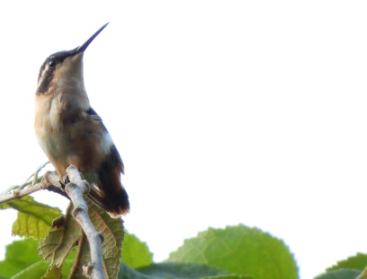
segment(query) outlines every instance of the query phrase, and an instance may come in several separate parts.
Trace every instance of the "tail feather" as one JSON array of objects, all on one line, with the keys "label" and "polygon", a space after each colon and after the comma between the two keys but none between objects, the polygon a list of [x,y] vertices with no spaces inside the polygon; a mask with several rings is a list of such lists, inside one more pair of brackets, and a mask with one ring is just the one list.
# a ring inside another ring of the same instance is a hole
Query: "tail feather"
[{"label": "tail feather", "polygon": [[121,183],[120,178],[121,173],[123,173],[123,164],[119,154],[114,144],[111,148],[111,152],[107,158],[97,171],[98,180],[95,184],[97,189],[94,188],[90,191],[89,196],[96,204],[103,208],[113,217],[117,217],[128,212],[130,207],[128,195],[126,191]]},{"label": "tail feather", "polygon": [[[91,200],[99,206],[107,211],[110,215],[110,216],[115,218],[128,212],[130,207],[129,204],[128,194],[124,188],[122,188],[117,192],[107,190],[107,191],[102,192],[96,189],[92,188],[88,196]],[[106,191],[106,186],[105,189]]]}]

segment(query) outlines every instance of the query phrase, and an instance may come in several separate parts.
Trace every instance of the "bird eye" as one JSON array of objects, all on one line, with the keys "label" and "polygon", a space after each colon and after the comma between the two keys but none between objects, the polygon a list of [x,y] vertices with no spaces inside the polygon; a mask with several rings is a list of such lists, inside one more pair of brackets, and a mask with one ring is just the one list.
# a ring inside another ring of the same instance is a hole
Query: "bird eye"
[{"label": "bird eye", "polygon": [[54,67],[56,65],[56,61],[53,59],[51,59],[51,61],[50,59],[48,63],[49,67],[53,68],[51,67]]}]

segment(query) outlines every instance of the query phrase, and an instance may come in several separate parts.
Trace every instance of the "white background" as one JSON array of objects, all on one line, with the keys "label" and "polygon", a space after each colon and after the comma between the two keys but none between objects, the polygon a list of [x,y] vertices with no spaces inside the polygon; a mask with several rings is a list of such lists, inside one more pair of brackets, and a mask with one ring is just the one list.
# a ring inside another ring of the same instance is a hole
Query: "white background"
[{"label": "white background", "polygon": [[[367,3],[363,1],[318,1],[160,1],[100,2],[82,1],[42,2],[37,1],[0,3],[0,47],[1,191],[12,185],[22,183],[46,158],[38,146],[33,133],[33,102],[39,68],[46,57],[56,51],[71,49],[81,44],[101,26],[109,21],[109,25],[90,46],[85,55],[85,82],[92,106],[101,115],[119,150],[126,166],[126,175],[122,178],[131,199],[131,213],[124,218],[127,229],[148,243],[156,261],[162,261],[186,239],[209,227],[219,228],[240,223],[259,228],[285,240],[296,257],[302,279],[311,278],[341,259],[367,250],[366,200],[367,178],[367,93]],[[10,234],[15,213],[9,210],[1,212],[0,255],[4,254],[4,246],[13,240]],[[35,198],[64,209],[66,205],[64,198],[48,193],[36,193]]]}]

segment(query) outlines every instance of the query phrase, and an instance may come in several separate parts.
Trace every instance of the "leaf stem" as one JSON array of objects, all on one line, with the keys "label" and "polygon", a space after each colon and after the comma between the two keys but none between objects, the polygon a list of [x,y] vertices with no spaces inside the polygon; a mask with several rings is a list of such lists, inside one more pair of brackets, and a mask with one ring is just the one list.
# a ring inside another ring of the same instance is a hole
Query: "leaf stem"
[{"label": "leaf stem", "polygon": [[76,272],[77,272],[77,267],[79,262],[80,256],[81,258],[81,253],[85,237],[85,235],[83,231],[82,231],[81,235],[79,239],[76,253],[70,275],[69,274],[68,279],[72,279]]}]

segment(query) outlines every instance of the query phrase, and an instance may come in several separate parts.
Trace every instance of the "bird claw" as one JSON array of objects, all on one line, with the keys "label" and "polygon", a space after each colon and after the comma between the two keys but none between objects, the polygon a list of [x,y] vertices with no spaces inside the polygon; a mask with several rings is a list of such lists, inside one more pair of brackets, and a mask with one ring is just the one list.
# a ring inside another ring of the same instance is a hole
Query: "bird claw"
[{"label": "bird claw", "polygon": [[64,189],[65,189],[65,187],[69,182],[70,184],[70,182],[69,178],[67,174],[65,174],[60,180],[61,188]]}]

